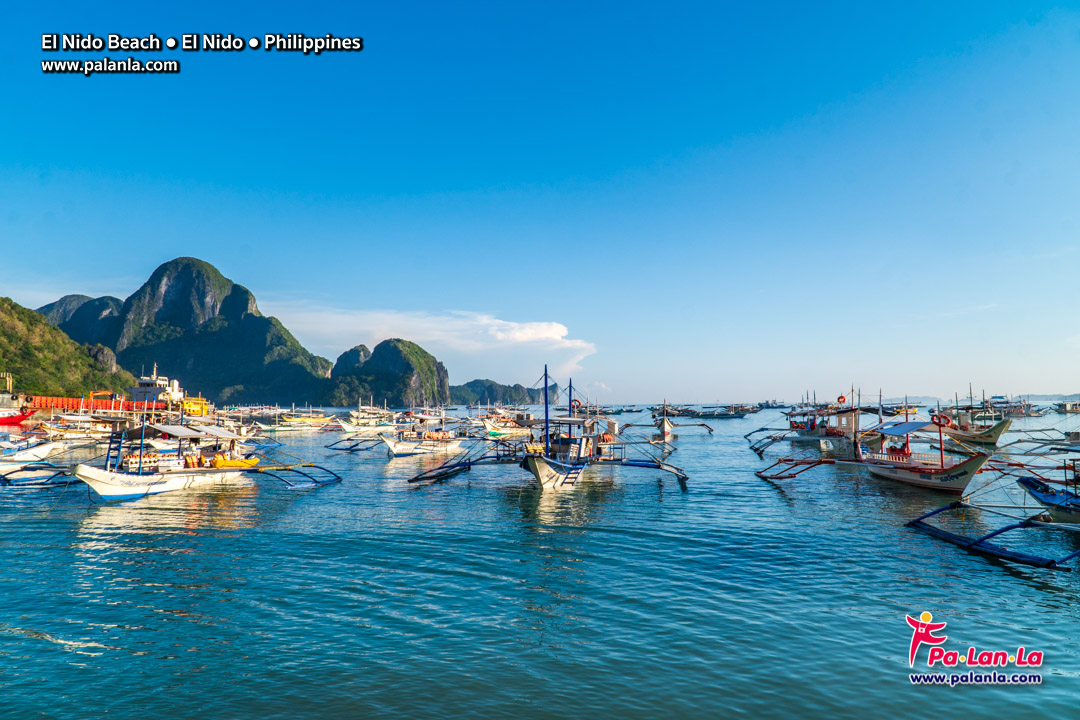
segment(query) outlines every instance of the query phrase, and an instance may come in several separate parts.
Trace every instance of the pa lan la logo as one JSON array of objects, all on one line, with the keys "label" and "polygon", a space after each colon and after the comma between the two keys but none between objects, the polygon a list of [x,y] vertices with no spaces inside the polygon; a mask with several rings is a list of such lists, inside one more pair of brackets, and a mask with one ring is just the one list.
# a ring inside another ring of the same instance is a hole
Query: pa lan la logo
[{"label": "pa lan la logo", "polygon": [[946,628],[946,622],[933,622],[932,613],[924,611],[916,618],[905,616],[907,624],[913,629],[909,650],[909,667],[914,667],[915,658],[922,645],[929,645],[927,664],[932,667],[939,663],[944,667],[952,668],[961,664],[971,667],[1001,667],[1013,663],[1019,667],[1038,667],[1042,665],[1044,655],[1042,651],[1030,651],[1021,645],[1013,652],[1001,650],[987,650],[979,651],[971,645],[965,654],[954,650],[947,650],[942,646],[948,636],[935,634]]}]

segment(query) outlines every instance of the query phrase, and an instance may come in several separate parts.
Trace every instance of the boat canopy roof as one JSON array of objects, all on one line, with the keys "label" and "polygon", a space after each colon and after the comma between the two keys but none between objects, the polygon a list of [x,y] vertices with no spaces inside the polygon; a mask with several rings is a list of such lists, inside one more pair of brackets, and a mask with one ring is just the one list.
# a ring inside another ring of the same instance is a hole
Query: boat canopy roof
[{"label": "boat canopy roof", "polygon": [[[584,426],[586,419],[578,417],[560,416],[550,418],[549,424],[553,425],[562,424],[560,425]],[[527,427],[544,426],[544,418],[537,418],[539,419],[527,420],[522,421],[521,424]]]},{"label": "boat canopy roof", "polygon": [[191,428],[200,430],[208,436],[228,440],[240,440],[245,438],[219,426],[212,426],[198,425]]},{"label": "boat canopy roof", "polygon": [[210,437],[229,440],[242,439],[242,437],[222,428],[214,426],[196,426],[152,424],[147,426],[152,429],[176,438],[187,439]]},{"label": "boat canopy roof", "polygon": [[146,426],[163,434],[167,434],[177,438],[197,438],[204,437],[204,434],[200,431],[192,429],[182,425],[164,425],[152,424]]},{"label": "boat canopy roof", "polygon": [[866,429],[867,432],[876,432],[884,435],[895,436],[902,436],[917,432],[929,426],[935,425],[934,423],[926,421],[896,421],[882,423]]}]

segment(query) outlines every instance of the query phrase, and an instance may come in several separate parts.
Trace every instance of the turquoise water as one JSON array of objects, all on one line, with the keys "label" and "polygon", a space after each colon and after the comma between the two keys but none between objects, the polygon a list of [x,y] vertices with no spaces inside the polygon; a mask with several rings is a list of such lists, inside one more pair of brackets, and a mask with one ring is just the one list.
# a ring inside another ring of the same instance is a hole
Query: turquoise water
[{"label": "turquoise water", "polygon": [[[762,464],[740,436],[779,419],[771,411],[735,421],[713,421],[717,435],[683,428],[673,461],[691,474],[687,493],[669,476],[638,469],[592,471],[573,493],[542,494],[515,465],[478,469],[439,485],[416,489],[403,481],[432,461],[387,458],[381,451],[342,456],[321,449],[336,436],[321,434],[289,440],[291,452],[322,460],[347,478],[341,484],[312,491],[291,491],[269,480],[222,490],[176,493],[106,506],[94,504],[84,489],[3,495],[0,516],[0,713],[4,717],[583,717],[639,718],[709,716],[871,718],[934,713],[968,717],[1058,717],[1074,714],[1080,663],[1080,573],[1051,573],[988,561],[902,527],[904,521],[948,499],[926,491],[900,487],[839,467],[820,468],[800,479],[770,483],[752,475]],[[1037,687],[912,687],[908,680],[908,615],[928,610],[947,622],[950,647],[1043,649],[1045,684]],[[1078,541],[1052,534],[1043,545],[1067,552]]]}]

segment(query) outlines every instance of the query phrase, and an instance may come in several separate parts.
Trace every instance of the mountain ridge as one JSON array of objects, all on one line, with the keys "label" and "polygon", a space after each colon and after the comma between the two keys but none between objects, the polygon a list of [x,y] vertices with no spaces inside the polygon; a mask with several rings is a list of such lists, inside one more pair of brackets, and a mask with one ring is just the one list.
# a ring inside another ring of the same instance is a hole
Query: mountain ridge
[{"label": "mountain ridge", "polygon": [[360,399],[375,396],[379,402],[406,405],[449,402],[449,378],[445,366],[416,343],[398,338],[383,341],[370,351],[362,344],[344,352],[335,364],[306,350],[277,318],[261,314],[252,291],[224,276],[215,266],[198,258],[180,257],[161,264],[140,287],[123,301],[110,296],[67,295],[38,309],[46,320],[79,341],[112,350],[120,367],[141,372],[155,364],[161,374],[178,379],[185,388],[220,403],[288,403],[292,402],[353,404]]}]

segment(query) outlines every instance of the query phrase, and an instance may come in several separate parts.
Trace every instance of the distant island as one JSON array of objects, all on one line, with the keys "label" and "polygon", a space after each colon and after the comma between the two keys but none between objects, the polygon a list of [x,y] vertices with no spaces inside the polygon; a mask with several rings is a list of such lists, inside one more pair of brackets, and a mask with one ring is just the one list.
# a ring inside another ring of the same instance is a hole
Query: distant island
[{"label": "distant island", "polygon": [[[539,404],[543,402],[543,388],[527,388],[519,384],[511,386],[500,384],[494,381],[485,379],[477,379],[464,384],[450,387],[450,402],[455,405],[478,404]],[[549,399],[553,402],[558,399],[559,387],[556,383],[549,386]]]}]

